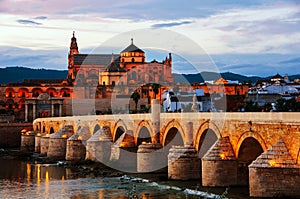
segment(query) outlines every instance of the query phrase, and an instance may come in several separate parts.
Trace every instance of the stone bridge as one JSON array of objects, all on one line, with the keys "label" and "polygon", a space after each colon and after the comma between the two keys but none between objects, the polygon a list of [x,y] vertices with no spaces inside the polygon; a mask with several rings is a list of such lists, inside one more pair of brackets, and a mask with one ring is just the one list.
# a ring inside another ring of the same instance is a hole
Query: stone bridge
[{"label": "stone bridge", "polygon": [[[277,112],[241,113],[160,113],[160,108],[158,104],[153,104],[151,114],[136,114],[102,115],[43,118],[36,119],[33,124],[34,130],[48,134],[57,132],[65,126],[72,125],[75,134],[83,127],[88,128],[92,135],[104,126],[110,133],[114,144],[123,134],[130,133],[133,137],[133,145],[138,148],[146,143],[152,143],[152,145],[160,145],[169,152],[168,173],[169,178],[183,180],[201,177],[202,186],[213,186],[250,185],[250,196],[266,196],[270,197],[277,196],[284,196],[299,197],[300,171],[300,113],[281,113]],[[137,156],[137,165],[148,166],[144,161],[151,161],[151,157],[141,158]],[[141,168],[137,171],[147,171]],[[176,157],[174,161],[169,161]]]}]

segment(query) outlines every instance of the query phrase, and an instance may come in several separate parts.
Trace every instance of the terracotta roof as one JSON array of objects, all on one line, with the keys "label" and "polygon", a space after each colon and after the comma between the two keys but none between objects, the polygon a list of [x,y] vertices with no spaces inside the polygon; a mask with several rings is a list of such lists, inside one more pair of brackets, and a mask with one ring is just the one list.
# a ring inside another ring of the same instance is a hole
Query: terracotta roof
[{"label": "terracotta roof", "polygon": [[[88,65],[101,65],[105,66],[109,64],[111,62],[112,56],[111,54],[74,54],[74,64],[77,65],[87,64]],[[116,56],[114,60],[117,62],[119,62],[119,56]]]}]

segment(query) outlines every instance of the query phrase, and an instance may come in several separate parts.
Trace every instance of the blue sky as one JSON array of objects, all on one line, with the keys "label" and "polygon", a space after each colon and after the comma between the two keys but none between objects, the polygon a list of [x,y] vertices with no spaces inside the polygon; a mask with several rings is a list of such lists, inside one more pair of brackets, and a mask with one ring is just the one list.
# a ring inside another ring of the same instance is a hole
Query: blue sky
[{"label": "blue sky", "polygon": [[[148,28],[153,29],[165,29],[185,36],[194,42],[202,48],[201,52],[194,52],[190,45],[185,46],[184,52],[191,52],[191,57],[197,58],[201,53],[205,52],[217,66],[220,72],[232,72],[247,75],[253,75],[268,76],[277,73],[286,74],[299,74],[300,58],[300,1],[294,0],[254,0],[250,1],[232,0],[195,0],[183,1],[175,0],[171,1],[165,0],[145,0],[141,1],[131,0],[124,1],[94,0],[81,1],[77,0],[66,0],[62,1],[54,0],[45,1],[41,0],[0,0],[0,67],[13,66],[25,66],[35,68],[47,68],[63,70],[67,68],[67,54],[73,30],[76,31],[80,53],[88,53],[114,37],[125,32]],[[191,72],[181,60],[175,57],[174,68],[175,72],[187,73]],[[130,38],[119,45],[120,50],[130,43]],[[142,44],[142,41],[135,40],[136,45]],[[164,49],[164,42],[161,40],[161,48]],[[152,58],[157,54],[146,56]],[[139,38],[133,33],[132,37]],[[175,44],[180,41],[174,40]],[[115,54],[118,50],[113,50]]]}]

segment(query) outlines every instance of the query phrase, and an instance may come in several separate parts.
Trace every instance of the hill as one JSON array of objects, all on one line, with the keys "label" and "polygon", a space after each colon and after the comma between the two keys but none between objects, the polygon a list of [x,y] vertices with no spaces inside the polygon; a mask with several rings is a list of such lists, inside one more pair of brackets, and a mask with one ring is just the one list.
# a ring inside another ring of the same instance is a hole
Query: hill
[{"label": "hill", "polygon": [[252,81],[250,82],[255,82],[260,79],[266,79],[261,77],[255,76],[251,76],[249,77],[241,75],[228,72],[224,73],[207,72],[202,72],[199,74],[173,74],[176,82],[187,82],[191,83],[198,82],[200,83],[205,81],[209,81],[216,80],[222,77],[225,79],[235,81],[243,82],[247,82]]},{"label": "hill", "polygon": [[[13,83],[21,82],[25,79],[65,79],[67,76],[67,71],[52,70],[44,69],[34,69],[23,67],[8,67],[6,68],[0,68],[0,84]],[[251,81],[253,83],[261,79],[270,79],[270,77],[264,77],[266,78],[255,76],[249,76],[249,77],[241,75],[228,72],[219,74],[214,72],[202,72],[199,74],[173,74],[176,82],[187,82],[191,83],[198,82],[200,83],[206,81],[210,81],[218,79],[222,77],[228,80],[238,81],[242,83],[243,82],[247,82]],[[300,79],[300,74],[298,75],[293,75],[289,76],[290,80]]]},{"label": "hill", "polygon": [[14,83],[21,82],[25,79],[65,79],[67,76],[67,71],[52,70],[42,69],[34,69],[22,67],[7,67],[5,68],[0,68],[0,84]]}]

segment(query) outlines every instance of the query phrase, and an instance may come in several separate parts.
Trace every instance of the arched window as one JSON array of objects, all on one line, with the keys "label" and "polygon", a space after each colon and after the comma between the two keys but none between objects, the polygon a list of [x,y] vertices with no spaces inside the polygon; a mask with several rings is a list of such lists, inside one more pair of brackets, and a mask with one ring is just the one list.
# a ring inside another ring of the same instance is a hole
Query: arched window
[{"label": "arched window", "polygon": [[132,58],[132,62],[135,62],[135,60],[136,59]]},{"label": "arched window", "polygon": [[134,72],[136,71],[132,72],[132,80],[136,80],[136,72]]},{"label": "arched window", "polygon": [[115,81],[112,81],[112,86],[115,86]]}]

